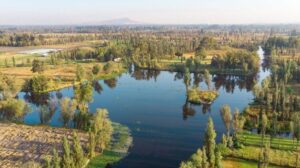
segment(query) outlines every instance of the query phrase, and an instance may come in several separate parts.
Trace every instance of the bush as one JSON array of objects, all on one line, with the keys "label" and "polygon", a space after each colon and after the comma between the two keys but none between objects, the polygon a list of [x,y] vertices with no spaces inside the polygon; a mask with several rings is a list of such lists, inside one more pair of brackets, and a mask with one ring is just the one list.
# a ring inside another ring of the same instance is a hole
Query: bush
[{"label": "bush", "polygon": [[39,76],[35,76],[24,84],[23,90],[29,92],[37,93],[41,93],[47,91],[49,87],[48,82],[48,81],[47,77],[46,77],[42,75],[37,75]]}]

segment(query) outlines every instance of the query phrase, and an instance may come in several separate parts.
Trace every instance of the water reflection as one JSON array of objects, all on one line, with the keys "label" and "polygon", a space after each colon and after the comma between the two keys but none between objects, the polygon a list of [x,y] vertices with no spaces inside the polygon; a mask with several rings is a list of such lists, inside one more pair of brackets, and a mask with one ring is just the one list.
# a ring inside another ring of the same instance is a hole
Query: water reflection
[{"label": "water reflection", "polygon": [[110,79],[104,80],[104,82],[109,88],[114,89],[117,85],[117,78],[114,78]]},{"label": "water reflection", "polygon": [[251,91],[255,85],[257,80],[257,75],[249,76],[245,76],[227,75],[213,75],[213,80],[215,87],[216,90],[218,90],[221,88],[225,88],[227,93],[233,93],[235,89],[236,85],[240,90],[245,89],[248,91]]},{"label": "water reflection", "polygon": [[134,70],[131,74],[132,77],[137,80],[147,80],[154,79],[156,81],[158,76],[160,75],[160,71],[156,70],[150,70],[146,69],[134,68]]},{"label": "water reflection", "polygon": [[205,104],[197,105],[190,103],[186,100],[184,105],[182,106],[182,110],[183,120],[187,120],[190,117],[194,117],[197,112],[196,108],[201,108],[202,114],[210,113],[211,111],[211,104]]},{"label": "water reflection", "polygon": [[36,93],[26,92],[24,96],[24,100],[29,103],[33,104],[37,106],[43,105],[47,105],[48,101],[50,97],[50,93],[38,93],[40,94]]},{"label": "water reflection", "polygon": [[196,114],[196,110],[192,107],[192,104],[187,101],[189,100],[186,100],[185,103],[182,108],[183,120],[187,120],[189,118],[187,117],[192,117]]},{"label": "water reflection", "polygon": [[[216,90],[218,90],[222,88],[225,88],[227,93],[233,93],[235,89],[237,86],[240,90],[245,89],[248,91],[251,91],[256,83],[257,83],[257,78],[258,78],[257,74],[248,76],[236,75],[235,75],[234,75],[212,74],[212,81],[214,84]],[[160,75],[160,71],[155,70],[141,69],[136,68],[132,71],[131,76],[135,78],[133,79],[140,80],[149,80],[153,79],[156,81],[159,75]],[[192,73],[192,79],[194,88],[195,87],[199,87],[200,85],[204,80],[203,78],[203,74],[199,73]],[[174,81],[183,80],[184,77],[184,73],[180,72],[176,72],[174,75]]]},{"label": "water reflection", "polygon": [[99,81],[93,81],[93,87],[95,91],[99,94],[101,94],[101,93],[103,90],[103,88]]}]

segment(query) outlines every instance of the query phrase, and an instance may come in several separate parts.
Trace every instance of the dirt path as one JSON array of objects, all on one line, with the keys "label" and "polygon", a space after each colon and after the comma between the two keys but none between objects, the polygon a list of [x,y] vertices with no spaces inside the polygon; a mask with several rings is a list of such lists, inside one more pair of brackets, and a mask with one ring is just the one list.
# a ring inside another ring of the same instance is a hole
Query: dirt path
[{"label": "dirt path", "polygon": [[[43,126],[32,126],[18,125],[10,123],[0,123],[0,168],[7,168],[22,167],[23,164],[29,161],[42,162],[46,156],[52,155],[53,148],[61,149],[62,137],[67,136],[70,140],[73,132],[74,131],[70,129],[58,128],[54,128]],[[88,135],[83,133],[78,133],[82,143],[87,143]]]}]

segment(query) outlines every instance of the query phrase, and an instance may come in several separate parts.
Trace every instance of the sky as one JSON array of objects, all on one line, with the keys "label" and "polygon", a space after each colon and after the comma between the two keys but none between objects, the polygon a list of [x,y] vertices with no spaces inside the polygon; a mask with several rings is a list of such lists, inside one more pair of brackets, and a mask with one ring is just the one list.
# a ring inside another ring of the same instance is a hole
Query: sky
[{"label": "sky", "polygon": [[155,24],[261,24],[284,23],[300,23],[300,0],[0,0],[0,25],[56,25],[81,24],[98,23],[105,20],[117,19],[126,17],[142,23]]}]

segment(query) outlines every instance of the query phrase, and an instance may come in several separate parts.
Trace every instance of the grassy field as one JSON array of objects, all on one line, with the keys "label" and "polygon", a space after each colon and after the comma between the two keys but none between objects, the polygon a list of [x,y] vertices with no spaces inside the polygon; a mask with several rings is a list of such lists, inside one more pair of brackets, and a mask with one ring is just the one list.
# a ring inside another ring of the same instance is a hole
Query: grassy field
[{"label": "grassy field", "polygon": [[[224,163],[230,165],[233,161],[232,165],[236,162],[236,164],[240,164],[246,168],[253,166],[250,162],[249,164],[248,161],[255,162],[259,161],[259,157],[262,150],[261,145],[262,147],[262,142],[261,135],[255,134],[248,132],[243,132],[238,134],[238,139],[241,144],[243,144],[241,148],[225,151],[224,156],[231,158],[227,161],[226,158]],[[269,151],[269,164],[285,167],[295,167],[297,163],[298,152],[295,150],[296,142],[291,139],[278,137],[270,139],[270,136],[266,136],[264,142],[265,144],[270,143],[271,147]],[[244,160],[247,160],[247,164],[244,163]],[[232,158],[237,159],[237,160],[232,161]],[[300,164],[299,160],[298,161]]]},{"label": "grassy field", "polygon": [[[274,137],[271,138],[268,134],[267,136],[266,134],[264,142],[266,145],[267,143],[271,145],[269,146],[274,149],[287,150],[296,150],[297,142],[296,140],[286,138]],[[260,147],[261,145],[262,139],[261,135],[251,133],[247,132],[242,132],[244,133],[239,133],[238,136],[239,141],[245,145],[256,146]]]},{"label": "grassy field", "polygon": [[[46,70],[42,73],[50,80],[48,81],[52,84],[48,87],[50,87],[48,91],[55,90],[57,90],[74,85],[75,75],[77,65],[79,64],[84,68],[86,72],[91,72],[94,65],[99,65],[102,69],[105,63],[101,63],[91,62],[89,63],[73,63],[57,65],[53,66],[51,65],[47,65]],[[4,75],[12,76],[15,77],[16,83],[20,88],[21,88],[26,80],[30,79],[37,74],[32,72],[30,67],[11,67],[7,68],[0,68],[0,72]],[[121,63],[112,63],[113,67],[114,65],[114,70],[113,70],[109,72],[102,70],[100,72],[97,76],[94,77],[97,79],[108,79],[117,76],[125,71]],[[91,76],[86,76],[89,77]]]},{"label": "grassy field", "polygon": [[[270,164],[275,165],[286,167],[295,167],[297,162],[296,161],[297,157],[297,153],[292,151],[284,150],[270,149],[269,156],[269,162]],[[230,157],[235,158],[253,161],[257,162],[258,160],[259,162],[259,157],[261,152],[261,148],[260,147],[250,146],[245,146],[244,148],[231,150],[227,153],[224,155]]]},{"label": "grassy field", "polygon": [[[240,159],[232,158],[225,158],[223,161],[223,167],[226,168],[257,168],[257,162],[249,161]],[[269,165],[269,168],[280,168],[277,166]]]},{"label": "grassy field", "polygon": [[[13,62],[12,60],[14,56],[17,65],[20,64],[24,64],[30,66],[33,59],[36,59],[45,60],[49,58],[45,57],[44,57],[38,54],[26,54],[21,52],[28,51],[38,49],[58,49],[65,50],[80,47],[86,47],[97,46],[103,43],[101,42],[103,41],[84,41],[82,42],[72,43],[53,45],[34,46],[20,47],[0,47],[0,67],[6,66],[5,65],[5,60],[9,66],[13,66]],[[28,59],[31,60],[29,64],[27,63]]]},{"label": "grassy field", "polygon": [[99,155],[90,160],[89,165],[86,167],[91,168],[105,168],[106,165],[109,164],[113,165],[127,155],[129,147],[132,145],[132,139],[130,131],[128,127],[115,123],[113,123],[114,132],[113,134],[113,138],[109,148],[107,150],[106,149],[102,155]]}]

